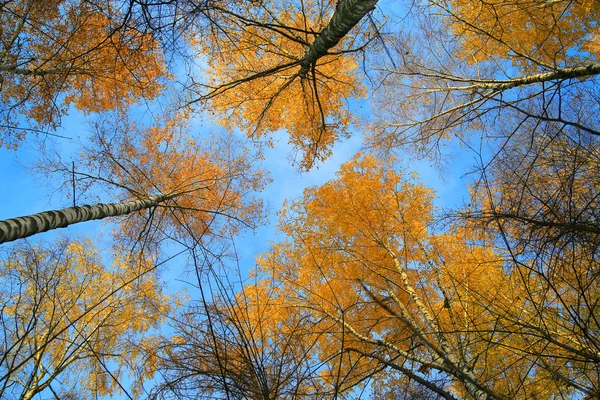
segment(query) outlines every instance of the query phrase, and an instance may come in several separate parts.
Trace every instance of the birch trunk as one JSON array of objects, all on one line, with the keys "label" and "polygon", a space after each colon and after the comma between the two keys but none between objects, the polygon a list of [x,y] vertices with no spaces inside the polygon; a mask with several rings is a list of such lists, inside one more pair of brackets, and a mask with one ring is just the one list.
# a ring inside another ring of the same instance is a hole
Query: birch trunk
[{"label": "birch trunk", "polygon": [[174,196],[162,195],[158,195],[143,199],[119,203],[100,204],[92,205],[86,205],[79,207],[71,207],[60,210],[47,211],[35,214],[0,221],[0,244],[31,236],[40,233],[59,228],[63,228],[73,224],[87,221],[104,219],[108,217],[121,216],[156,206]]},{"label": "birch trunk", "polygon": [[369,12],[373,10],[378,0],[339,0],[336,6],[336,9],[331,19],[325,28],[319,34],[313,43],[307,49],[304,56],[300,61],[301,69],[300,76],[304,76],[317,61],[321,57],[327,54],[330,49],[337,45],[342,38]]}]

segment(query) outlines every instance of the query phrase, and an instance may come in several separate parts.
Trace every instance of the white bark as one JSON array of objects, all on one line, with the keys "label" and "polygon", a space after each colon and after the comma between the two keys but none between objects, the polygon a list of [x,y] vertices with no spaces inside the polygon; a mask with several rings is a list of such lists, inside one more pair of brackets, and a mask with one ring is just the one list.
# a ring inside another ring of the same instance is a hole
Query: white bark
[{"label": "white bark", "polygon": [[331,19],[325,28],[319,34],[315,40],[308,48],[304,56],[300,61],[301,69],[300,76],[304,76],[309,71],[310,67],[316,63],[319,58],[327,54],[328,51],[339,43],[358,22],[369,12],[373,10],[378,0],[339,0],[336,6],[336,9]]},{"label": "white bark", "polygon": [[100,204],[66,208],[61,210],[54,210],[0,221],[0,244],[31,236],[40,233],[59,228],[63,228],[76,223],[94,220],[99,220],[109,217],[126,215],[138,211],[150,208],[158,205],[173,196],[159,195],[143,199],[120,203]]}]

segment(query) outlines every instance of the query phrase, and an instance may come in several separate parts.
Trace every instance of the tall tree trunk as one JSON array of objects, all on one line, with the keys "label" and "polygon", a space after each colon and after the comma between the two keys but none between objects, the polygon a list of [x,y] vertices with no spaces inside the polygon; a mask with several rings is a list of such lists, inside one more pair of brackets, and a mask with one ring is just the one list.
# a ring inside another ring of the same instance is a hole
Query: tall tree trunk
[{"label": "tall tree trunk", "polygon": [[300,61],[301,68],[300,75],[304,76],[317,61],[321,57],[327,54],[328,50],[337,45],[342,38],[369,12],[373,10],[378,0],[339,0],[336,6],[336,9],[331,19],[325,28],[319,34],[313,43],[307,49],[304,56]]},{"label": "tall tree trunk", "polygon": [[588,78],[600,74],[600,63],[594,63],[586,66],[559,68],[552,71],[504,80],[484,80],[480,81],[475,79],[472,80],[473,84],[462,87],[456,86],[451,89],[469,90],[484,89],[490,89],[497,92],[506,90],[521,86],[549,82],[557,80],[565,80],[579,78]]},{"label": "tall tree trunk", "polygon": [[99,204],[93,205],[86,205],[79,207],[71,207],[60,210],[47,211],[35,214],[0,221],[0,244],[27,237],[54,229],[59,228],[63,228],[73,224],[87,221],[104,219],[108,217],[121,216],[156,206],[174,196],[171,195],[158,195],[142,199],[120,203]]}]

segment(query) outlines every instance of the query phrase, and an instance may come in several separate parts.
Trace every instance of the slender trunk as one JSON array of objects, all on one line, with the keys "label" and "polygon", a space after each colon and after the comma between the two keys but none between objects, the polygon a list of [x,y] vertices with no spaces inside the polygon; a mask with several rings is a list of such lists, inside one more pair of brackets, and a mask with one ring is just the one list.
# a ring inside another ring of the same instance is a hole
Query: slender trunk
[{"label": "slender trunk", "polygon": [[600,74],[600,63],[594,63],[586,66],[559,68],[553,71],[516,78],[504,81],[497,81],[479,82],[461,89],[490,89],[496,91],[502,91],[522,86],[559,80],[563,80],[579,78],[588,78]]},{"label": "slender trunk", "polygon": [[325,28],[319,34],[313,43],[308,47],[304,56],[300,61],[301,69],[300,76],[304,76],[317,61],[321,57],[327,54],[330,49],[337,45],[342,38],[369,12],[373,10],[378,0],[339,0],[336,6],[336,9],[331,19]]},{"label": "slender trunk", "polygon": [[57,68],[39,69],[35,69],[19,67],[11,65],[4,64],[0,64],[0,72],[5,72],[17,75],[31,76],[35,76],[58,75],[76,75],[79,73],[73,67],[69,68]]},{"label": "slender trunk", "polygon": [[553,228],[557,230],[556,235],[561,235],[569,233],[586,234],[591,234],[600,235],[600,227],[592,221],[584,221],[572,223],[532,218],[525,215],[521,215],[514,213],[505,213],[492,211],[490,212],[467,213],[460,215],[466,219],[480,219],[486,222],[495,220],[510,221],[517,221],[529,226],[531,230],[538,228]]},{"label": "slender trunk", "polygon": [[47,211],[40,213],[0,221],[0,244],[27,237],[54,229],[67,227],[69,225],[81,222],[103,219],[109,217],[126,215],[138,211],[154,207],[172,197],[172,195],[160,195],[138,200],[120,203],[99,204],[93,205],[86,205],[79,207],[71,207],[60,210]]}]

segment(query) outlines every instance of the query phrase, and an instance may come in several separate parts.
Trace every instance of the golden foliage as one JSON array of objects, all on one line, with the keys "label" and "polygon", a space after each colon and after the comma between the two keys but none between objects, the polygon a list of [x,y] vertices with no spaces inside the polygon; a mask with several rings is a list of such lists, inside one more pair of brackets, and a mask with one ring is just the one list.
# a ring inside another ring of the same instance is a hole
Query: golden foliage
[{"label": "golden foliage", "polygon": [[541,364],[559,385],[572,386],[590,395],[598,388],[597,365],[599,344],[595,337],[600,328],[596,318],[600,289],[597,262],[597,251],[600,235],[596,222],[598,175],[599,155],[597,143],[579,132],[563,129],[560,136],[556,136],[554,131],[538,132],[527,144],[517,141],[506,148],[496,159],[484,182],[473,189],[473,206],[477,211],[466,214],[475,229],[485,230],[492,237],[505,243],[511,255],[510,265],[519,285],[523,288],[520,295],[528,305],[514,321],[525,339],[521,347],[540,355]]},{"label": "golden foliage", "polygon": [[527,72],[535,71],[541,66],[561,66],[591,62],[598,62],[597,53],[590,44],[594,42],[593,38],[598,35],[597,19],[600,15],[600,7],[597,1],[592,0],[576,1],[522,1],[512,0],[474,1],[452,0],[443,3],[452,14],[451,21],[455,35],[460,38],[464,47],[463,58],[471,63],[494,59],[498,57],[512,60]]},{"label": "golden foliage", "polygon": [[253,164],[253,154],[233,137],[213,137],[197,140],[190,131],[185,115],[177,114],[148,127],[143,126],[118,117],[111,121],[106,119],[97,125],[92,147],[81,155],[95,176],[101,176],[103,181],[123,190],[123,200],[144,198],[158,194],[173,196],[155,208],[127,216],[119,231],[128,240],[138,240],[143,232],[148,240],[162,240],[165,236],[182,240],[209,240],[235,234],[240,227],[255,226],[262,219],[262,201],[253,197],[268,181],[264,173]]},{"label": "golden foliage", "polygon": [[310,73],[301,73],[300,61],[304,56],[307,48],[325,26],[334,10],[333,1],[321,1],[304,4],[301,12],[289,3],[268,1],[250,5],[241,11],[243,20],[229,17],[218,23],[221,29],[212,31],[208,37],[202,36],[193,43],[203,48],[203,54],[207,59],[211,79],[206,85],[214,91],[209,93],[210,105],[218,114],[218,122],[229,128],[240,128],[252,138],[260,139],[281,129],[288,130],[290,143],[304,154],[299,166],[306,169],[329,156],[332,146],[339,138],[347,135],[347,129],[352,119],[345,103],[347,98],[365,95],[363,84],[359,80],[357,53],[344,53],[344,49],[351,45],[357,34],[351,33],[329,54],[320,58]]},{"label": "golden foliage", "polygon": [[265,399],[306,397],[313,398],[321,393],[318,383],[318,366],[311,361],[315,349],[314,343],[319,334],[312,334],[306,318],[295,308],[281,307],[278,288],[270,286],[268,282],[246,285],[242,291],[234,295],[221,290],[209,303],[189,307],[173,321],[174,334],[161,343],[157,367],[162,373],[163,380],[154,391],[160,397],[194,398],[202,395]]},{"label": "golden foliage", "polygon": [[[556,379],[557,373],[579,382],[585,381],[585,367],[559,358],[575,360],[585,351],[584,345],[566,345],[567,340],[583,340],[589,333],[575,330],[572,323],[560,318],[560,301],[577,302],[578,295],[558,297],[551,295],[543,277],[510,265],[475,225],[458,225],[445,232],[432,232],[429,227],[433,214],[431,191],[403,176],[387,162],[371,156],[359,156],[343,166],[336,179],[320,187],[307,189],[302,199],[291,204],[281,223],[281,229],[288,237],[259,260],[260,270],[281,287],[279,296],[284,307],[300,307],[313,321],[311,334],[320,333],[317,356],[324,365],[320,378],[342,391],[349,389],[368,376],[385,392],[377,382],[394,381],[394,372],[431,384],[431,373],[442,380],[435,389],[461,397],[483,395],[493,398],[547,398],[558,392],[569,393],[577,387]],[[562,275],[560,286],[567,290],[567,277]]]},{"label": "golden foliage", "polygon": [[[320,377],[330,388],[342,385],[337,390],[349,390],[367,375],[377,370],[377,361],[350,351],[355,348],[368,353],[377,339],[399,343],[411,337],[411,332],[400,325],[388,311],[374,302],[372,296],[391,298],[387,294],[402,279],[389,256],[384,244],[391,243],[400,247],[411,260],[423,259],[423,251],[411,237],[423,234],[431,214],[431,192],[386,169],[383,161],[370,156],[358,157],[342,167],[337,179],[320,187],[306,190],[303,199],[290,205],[291,214],[283,215],[281,229],[290,239],[274,246],[272,251],[259,260],[260,269],[282,285],[281,300],[288,307],[296,306],[312,316],[315,331],[322,334],[318,343],[320,360],[326,365]],[[348,331],[350,326],[358,334],[373,339],[373,344]],[[407,301],[407,292],[396,293],[402,301]],[[415,277],[416,271],[412,269],[411,276]]]},{"label": "golden foliage", "polygon": [[124,18],[111,2],[99,6],[92,3],[66,0],[43,2],[23,0],[4,4],[0,7],[0,23],[3,37],[0,61],[2,112],[4,133],[3,145],[14,148],[23,137],[23,130],[19,130],[19,115],[34,121],[36,129],[56,128],[71,104],[85,112],[94,112],[124,108],[143,99],[153,99],[163,87],[161,80],[167,75],[158,43],[148,34],[139,31],[122,22]]},{"label": "golden foliage", "polygon": [[[137,345],[149,330],[158,327],[172,307],[171,301],[162,293],[161,286],[152,272],[153,264],[151,259],[135,259],[120,251],[114,253],[111,267],[105,267],[98,251],[88,241],[59,242],[55,251],[37,247],[23,246],[11,252],[0,269],[3,317],[2,321],[4,353],[2,359],[2,396],[19,396],[31,398],[50,387],[69,390],[69,384],[75,384],[81,389],[104,396],[120,391],[117,381],[123,373],[140,361]],[[60,379],[61,385],[54,382]],[[113,377],[107,371],[108,367]]]},{"label": "golden foliage", "polygon": [[402,30],[385,41],[392,59],[390,63],[383,59],[381,67],[382,87],[372,96],[376,99],[375,120],[369,127],[373,133],[369,139],[369,145],[387,150],[409,145],[420,155],[435,158],[443,153],[443,145],[450,141],[462,144],[476,151],[481,141],[501,148],[505,142],[522,135],[529,136],[528,129],[544,130],[546,125],[556,121],[597,135],[598,108],[595,101],[598,69],[596,38],[598,34],[597,20],[600,10],[596,1],[471,1],[450,0],[431,2],[413,17],[414,31]]}]

